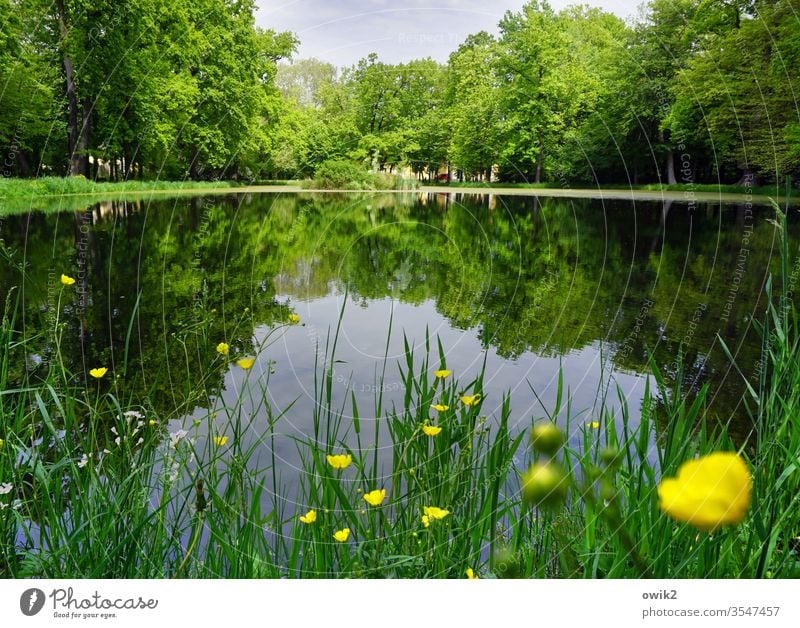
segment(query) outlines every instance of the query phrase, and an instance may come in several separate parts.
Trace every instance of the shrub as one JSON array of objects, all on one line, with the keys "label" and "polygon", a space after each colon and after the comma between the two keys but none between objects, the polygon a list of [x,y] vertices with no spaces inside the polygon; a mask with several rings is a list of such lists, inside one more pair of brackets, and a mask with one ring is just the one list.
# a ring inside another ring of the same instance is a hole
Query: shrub
[{"label": "shrub", "polygon": [[359,190],[381,190],[413,188],[419,187],[416,179],[407,179],[396,174],[372,173],[362,166],[350,161],[338,159],[331,159],[320,164],[315,171],[314,178],[306,183],[309,188],[334,190],[338,189]]},{"label": "shrub", "polygon": [[332,159],[321,163],[315,171],[314,182],[314,187],[324,189],[369,189],[373,187],[374,176],[364,168],[352,162],[344,160]]}]

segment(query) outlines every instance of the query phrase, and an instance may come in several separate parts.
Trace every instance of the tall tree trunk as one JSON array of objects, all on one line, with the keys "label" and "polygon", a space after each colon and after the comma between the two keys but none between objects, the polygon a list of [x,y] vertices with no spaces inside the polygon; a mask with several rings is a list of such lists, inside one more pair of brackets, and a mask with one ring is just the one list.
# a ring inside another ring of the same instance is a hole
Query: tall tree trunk
[{"label": "tall tree trunk", "polygon": [[541,178],[543,161],[544,153],[544,145],[541,138],[541,132],[538,136],[539,145],[539,149],[537,158],[535,178],[535,183],[541,183]]},{"label": "tall tree trunk", "polygon": [[[674,155],[673,149],[670,147],[668,150],[666,160],[666,167],[667,183],[670,185],[674,185],[678,182],[675,176]],[[663,145],[667,143],[664,131],[660,129],[659,134],[659,142]]]},{"label": "tall tree trunk", "polygon": [[[74,70],[72,61],[65,49],[62,54],[62,64],[64,72],[66,94],[68,110],[68,151],[70,162],[68,174],[72,175],[80,172],[80,161],[77,154],[79,130],[78,123],[78,101],[74,77]],[[58,0],[56,4],[60,38],[63,46],[68,36],[67,18],[63,0]]]},{"label": "tall tree trunk", "polygon": [[128,181],[130,177],[131,169],[131,147],[127,142],[123,142],[122,153],[123,151],[123,181]]},{"label": "tall tree trunk", "polygon": [[78,141],[78,151],[77,160],[80,166],[79,172],[88,178],[90,174],[88,148],[89,150],[90,119],[92,107],[91,99],[88,97],[84,97],[82,103],[82,124],[80,129],[80,133]]},{"label": "tall tree trunk", "polygon": [[675,175],[674,154],[672,149],[669,149],[667,156],[667,181],[669,185],[673,185],[677,184],[677,180]]},{"label": "tall tree trunk", "polygon": [[25,177],[31,176],[31,169],[29,163],[24,151],[20,150],[17,156],[17,170],[20,176]]}]

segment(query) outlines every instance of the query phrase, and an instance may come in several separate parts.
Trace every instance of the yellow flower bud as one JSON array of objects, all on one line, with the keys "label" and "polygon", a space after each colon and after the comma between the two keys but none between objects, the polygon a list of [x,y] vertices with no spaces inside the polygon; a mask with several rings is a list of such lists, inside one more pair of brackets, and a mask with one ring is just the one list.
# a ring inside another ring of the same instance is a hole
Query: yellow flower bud
[{"label": "yellow flower bud", "polygon": [[531,466],[522,478],[522,489],[523,499],[533,505],[543,508],[554,508],[560,505],[566,497],[568,486],[568,478],[559,465],[553,462],[537,463]]},{"label": "yellow flower bud", "polygon": [[563,432],[552,422],[544,422],[535,425],[532,430],[531,435],[531,440],[533,447],[536,452],[552,456],[556,454],[563,444],[564,440]]}]

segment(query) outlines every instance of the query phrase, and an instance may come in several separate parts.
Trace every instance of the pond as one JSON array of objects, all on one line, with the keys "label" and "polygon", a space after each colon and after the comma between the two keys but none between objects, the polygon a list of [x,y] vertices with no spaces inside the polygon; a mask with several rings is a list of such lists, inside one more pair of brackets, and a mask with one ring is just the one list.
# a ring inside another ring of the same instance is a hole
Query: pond
[{"label": "pond", "polygon": [[[606,406],[621,416],[620,392],[635,423],[646,385],[655,386],[647,364],[651,356],[668,383],[695,392],[708,385],[707,421],[732,421],[733,431],[743,436],[749,430],[744,381],[758,381],[760,347],[752,322],[763,315],[765,282],[777,268],[778,238],[770,206],[679,202],[643,202],[415,192],[400,194],[252,194],[151,201],[110,201],[76,212],[26,214],[2,219],[1,299],[15,286],[20,304],[16,325],[27,340],[27,362],[11,364],[9,381],[22,380],[24,372],[44,378],[57,353],[49,331],[57,321],[64,323],[59,356],[78,381],[89,381],[89,368],[109,367],[108,385],[127,404],[169,419],[169,429],[195,429],[197,438],[207,438],[207,415],[238,402],[248,419],[245,437],[259,448],[254,462],[274,460],[280,481],[291,493],[300,472],[296,440],[312,437],[317,380],[336,337],[331,394],[351,439],[355,403],[363,435],[372,435],[377,405],[385,411],[403,404],[404,343],[421,358],[429,348],[431,369],[440,367],[437,339],[441,342],[447,365],[465,383],[485,368],[483,413],[498,416],[505,393],[511,393],[511,429],[524,430],[555,407],[560,373],[577,431]],[[75,291],[60,291],[60,273],[76,278]],[[251,370],[236,366],[237,357],[255,356]],[[227,360],[214,349],[221,341],[231,346]],[[290,313],[300,317],[299,324],[287,324]],[[274,436],[263,438],[272,423]]]}]

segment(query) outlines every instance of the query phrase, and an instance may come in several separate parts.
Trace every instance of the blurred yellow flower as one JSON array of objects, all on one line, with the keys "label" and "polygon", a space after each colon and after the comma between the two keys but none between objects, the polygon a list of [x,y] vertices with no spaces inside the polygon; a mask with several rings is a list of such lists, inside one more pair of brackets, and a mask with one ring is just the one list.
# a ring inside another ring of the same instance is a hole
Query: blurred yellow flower
[{"label": "blurred yellow flower", "polygon": [[252,357],[245,357],[247,358],[242,358],[237,361],[238,366],[243,369],[246,370],[250,369],[253,365],[256,359]]},{"label": "blurred yellow flower", "polygon": [[309,525],[314,523],[317,519],[317,514],[315,510],[309,510],[306,514],[299,517],[299,520],[303,523]]},{"label": "blurred yellow flower", "polygon": [[300,316],[294,313],[292,313],[288,315],[288,319],[290,324],[294,325],[299,323],[301,319]]},{"label": "blurred yellow flower", "polygon": [[333,536],[336,541],[342,543],[347,541],[349,537],[350,533],[350,528],[345,528],[334,532]]},{"label": "blurred yellow flower", "polygon": [[587,426],[592,429],[599,429],[600,427],[600,422],[597,421],[587,422]]},{"label": "blurred yellow flower", "polygon": [[434,437],[438,435],[442,431],[442,427],[427,425],[422,426],[422,430],[427,436]]},{"label": "blurred yellow flower", "polygon": [[101,367],[97,368],[94,368],[89,371],[89,373],[93,378],[99,379],[103,377],[107,373],[108,369],[105,367]]},{"label": "blurred yellow flower", "polygon": [[434,372],[434,376],[439,379],[444,379],[448,377],[452,374],[452,370],[442,369],[441,370],[437,370]]},{"label": "blurred yellow flower", "polygon": [[215,445],[219,447],[223,446],[227,444],[229,440],[229,436],[215,436],[213,439]]},{"label": "blurred yellow flower", "polygon": [[216,351],[220,354],[225,356],[229,355],[230,347],[227,343],[223,342],[221,342],[216,346]]},{"label": "blurred yellow flower", "polygon": [[468,568],[467,568],[465,573],[467,578],[470,579],[478,579],[480,578],[476,575],[471,567],[470,567]]},{"label": "blurred yellow flower", "polygon": [[678,468],[677,477],[662,479],[658,486],[659,508],[675,520],[688,523],[701,530],[712,531],[725,524],[738,524],[744,519],[751,503],[752,491],[752,477],[746,463],[738,454],[731,452],[717,452],[686,462]]},{"label": "blurred yellow flower", "polygon": [[466,395],[460,397],[460,400],[467,406],[471,407],[475,406],[480,402],[481,398],[481,394],[477,394],[468,396]]},{"label": "blurred yellow flower", "polygon": [[348,467],[352,462],[352,456],[349,454],[346,455],[340,454],[336,455],[327,455],[327,461],[330,465],[332,467],[337,470],[342,470]]},{"label": "blurred yellow flower", "polygon": [[448,405],[439,404],[435,404],[430,407],[434,410],[441,413],[446,411],[450,408],[449,407]]},{"label": "blurred yellow flower", "polygon": [[566,474],[558,463],[551,460],[544,462],[535,462],[522,476],[522,495],[524,500],[531,504],[544,508],[554,508],[560,505],[566,497],[569,486],[569,480]]},{"label": "blurred yellow flower", "polygon": [[423,515],[421,519],[423,524],[425,528],[429,527],[430,523],[430,517],[427,515]]},{"label": "blurred yellow flower", "polygon": [[66,286],[72,285],[75,283],[75,279],[67,275],[63,274],[62,274],[60,278],[61,283]]},{"label": "blurred yellow flower", "polygon": [[556,454],[563,444],[564,440],[564,436],[556,424],[551,421],[546,421],[535,424],[531,433],[531,441],[534,450],[538,453],[544,453],[551,457]]},{"label": "blurred yellow flower", "polygon": [[423,508],[424,514],[426,516],[431,520],[440,520],[445,518],[451,513],[447,510],[432,506],[427,506]]},{"label": "blurred yellow flower", "polygon": [[364,494],[363,498],[369,505],[374,506],[378,506],[384,501],[386,494],[386,489],[380,489],[378,490],[374,490]]}]

